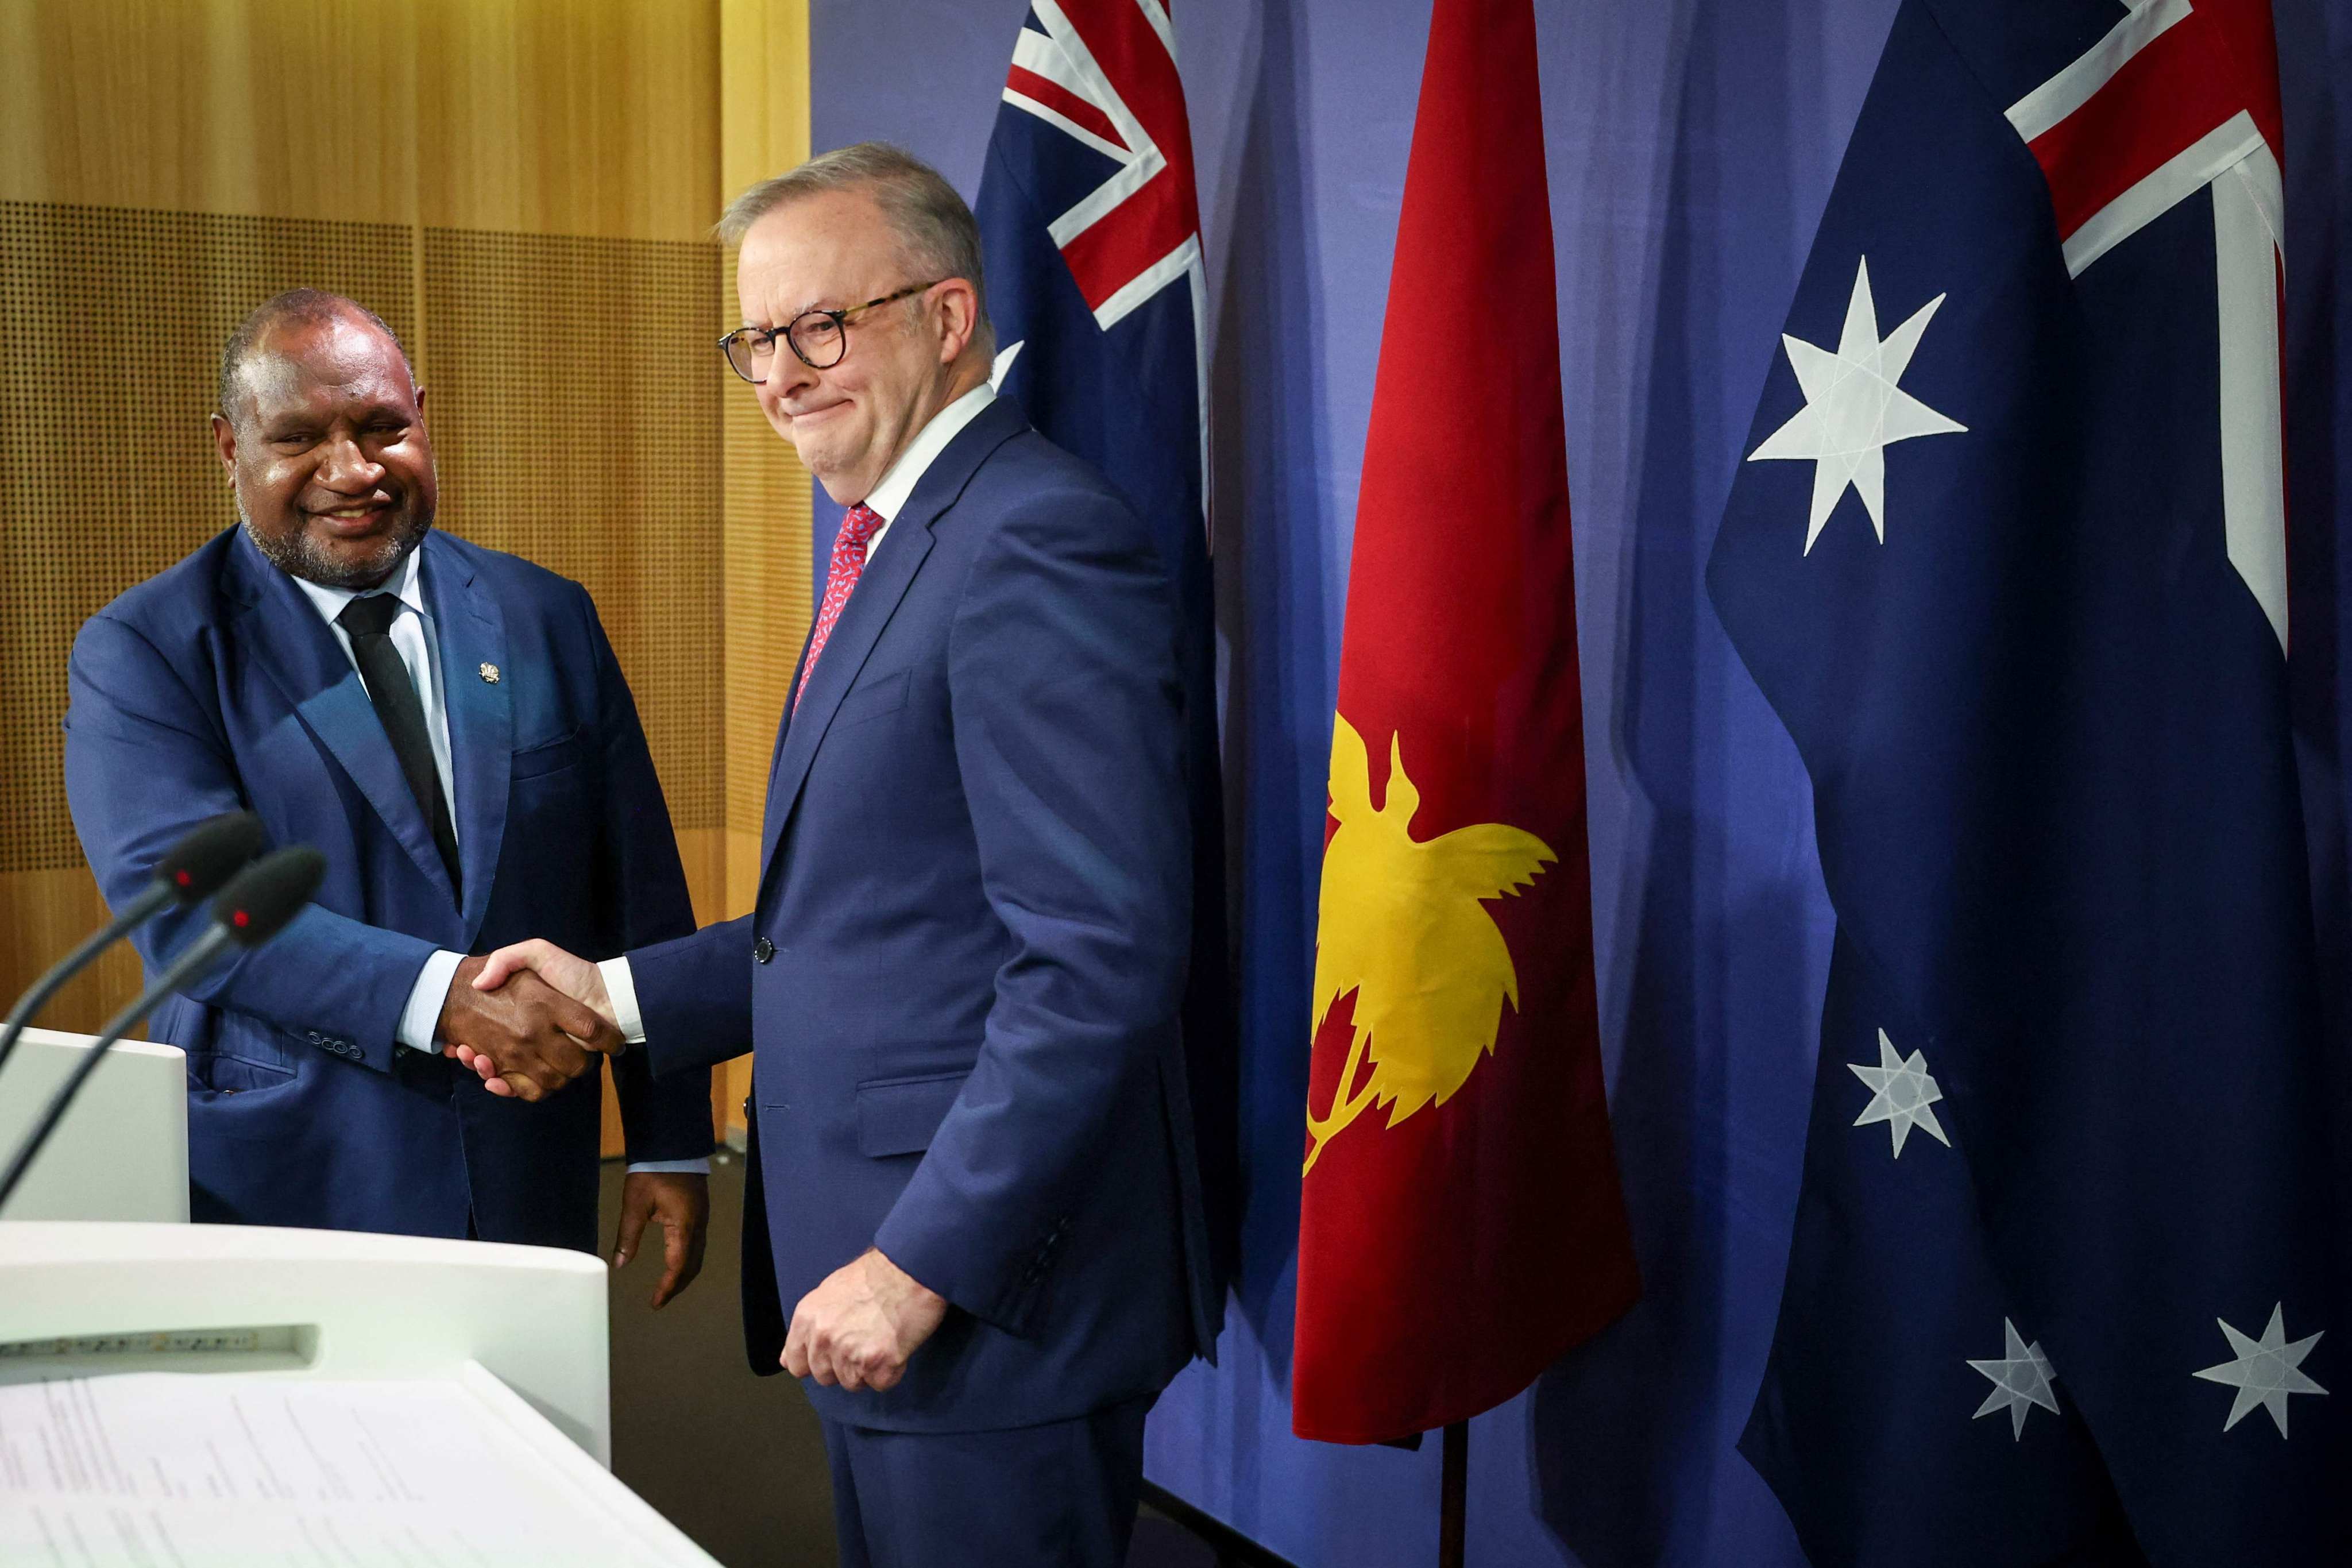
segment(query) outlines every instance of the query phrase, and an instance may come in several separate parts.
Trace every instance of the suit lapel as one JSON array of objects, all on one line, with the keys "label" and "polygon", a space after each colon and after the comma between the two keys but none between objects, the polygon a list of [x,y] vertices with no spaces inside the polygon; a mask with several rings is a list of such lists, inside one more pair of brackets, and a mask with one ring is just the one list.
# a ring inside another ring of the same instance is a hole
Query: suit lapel
[{"label": "suit lapel", "polygon": [[233,582],[246,607],[237,624],[239,635],[318,742],[332,755],[411,858],[454,907],[457,901],[427,823],[413,795],[358,672],[319,613],[289,576],[269,563],[241,531],[233,548]]},{"label": "suit lapel", "polygon": [[[441,679],[449,730],[457,828],[464,882],[463,921],[467,945],[471,944],[485,917],[499,857],[510,790],[513,720],[503,616],[494,597],[478,585],[469,562],[445,544],[426,550],[422,564],[423,592],[437,632]],[[483,671],[497,670],[501,678],[493,682]]]},{"label": "suit lapel", "polygon": [[[780,717],[777,736],[772,750],[771,769],[763,807],[763,840],[772,846],[775,832],[771,825],[780,824],[782,818],[777,790],[782,776],[782,763],[793,718],[788,694],[785,713]],[[789,694],[798,689],[802,668],[805,666],[814,635],[814,627],[804,638],[803,645],[784,689]],[[765,853],[763,848],[762,864],[764,868]]]}]

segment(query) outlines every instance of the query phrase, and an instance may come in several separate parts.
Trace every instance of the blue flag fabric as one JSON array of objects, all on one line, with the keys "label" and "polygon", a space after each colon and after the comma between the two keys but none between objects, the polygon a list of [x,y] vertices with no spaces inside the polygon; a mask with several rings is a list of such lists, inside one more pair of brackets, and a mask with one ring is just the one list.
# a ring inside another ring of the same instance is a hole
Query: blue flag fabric
[{"label": "blue flag fabric", "polygon": [[1239,1253],[1238,1058],[1228,949],[1214,618],[1204,499],[1206,451],[1202,262],[1189,130],[1168,15],[1159,0],[1066,0],[1024,18],[991,138],[975,212],[982,235],[987,308],[997,334],[996,384],[1048,439],[1097,465],[1155,533],[1181,602],[1194,870],[1192,965],[1183,1012],[1192,1138],[1198,1150],[1210,1235],[1187,1240],[1207,1247],[1216,1279],[1231,1279]]},{"label": "blue flag fabric", "polygon": [[2284,526],[2277,493],[2275,70],[2262,0],[1906,0],[1898,16],[1794,300],[1708,570],[1711,595],[1734,644],[1798,745],[1813,784],[1820,860],[1838,921],[1800,1208],[1776,1342],[1742,1447],[1784,1502],[1815,1565],[2311,1564],[2347,1559],[2347,1320],[2305,837],[2287,710]]}]

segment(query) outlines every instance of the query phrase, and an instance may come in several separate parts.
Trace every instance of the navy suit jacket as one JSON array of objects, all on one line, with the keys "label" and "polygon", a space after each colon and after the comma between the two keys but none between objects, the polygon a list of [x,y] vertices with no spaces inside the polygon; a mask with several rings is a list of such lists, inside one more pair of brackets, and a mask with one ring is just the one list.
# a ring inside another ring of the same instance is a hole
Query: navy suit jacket
[{"label": "navy suit jacket", "polygon": [[754,1048],[752,1209],[745,1216],[747,1339],[754,1370],[774,1372],[788,1305],[872,1246],[952,1303],[944,1324],[888,1393],[809,1386],[820,1413],[856,1426],[913,1431],[984,1430],[1064,1419],[1156,1390],[1213,1340],[1223,1296],[1209,1253],[1180,1017],[1190,964],[1192,867],[1178,613],[1171,578],[1145,527],[1093,468],[1044,440],[1009,401],[995,402],[962,430],[928,468],[875,553],[781,734],[767,800],[762,880],[754,914],[627,955],[656,1073],[685,1071]]},{"label": "navy suit jacket", "polygon": [[[119,907],[142,888],[158,856],[195,822],[241,807],[259,815],[272,845],[313,844],[329,862],[317,900],[270,944],[236,959],[156,1012],[150,1035],[188,1052],[192,1196],[196,1219],[445,1236],[498,1240],[595,1249],[600,1094],[593,1073],[535,1105],[489,1096],[454,1061],[395,1046],[394,1034],[417,974],[436,948],[478,952],[535,934],[598,955],[694,929],[668,816],[630,694],[584,589],[526,562],[434,531],[420,544],[422,589],[436,623],[446,692],[463,890],[461,906],[357,671],[312,604],[235,528],[119,598],[83,626],[71,656],[65,776],[79,839],[110,903]],[[645,1063],[624,1058],[614,1065],[632,1159],[694,1158],[711,1148],[707,1082],[652,1083]],[[194,932],[195,919],[177,914],[147,925],[137,940],[151,973]]]}]

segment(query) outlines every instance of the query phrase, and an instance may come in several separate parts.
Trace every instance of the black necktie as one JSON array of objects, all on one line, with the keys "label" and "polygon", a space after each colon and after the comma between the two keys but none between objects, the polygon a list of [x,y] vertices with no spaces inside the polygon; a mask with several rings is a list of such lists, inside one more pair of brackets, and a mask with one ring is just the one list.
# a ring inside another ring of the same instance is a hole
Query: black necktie
[{"label": "black necktie", "polygon": [[337,616],[338,624],[347,632],[363,681],[413,795],[429,821],[434,840],[447,870],[453,890],[461,890],[459,855],[453,826],[440,783],[424,711],[407,668],[388,633],[402,605],[392,595],[375,594],[352,599]]}]

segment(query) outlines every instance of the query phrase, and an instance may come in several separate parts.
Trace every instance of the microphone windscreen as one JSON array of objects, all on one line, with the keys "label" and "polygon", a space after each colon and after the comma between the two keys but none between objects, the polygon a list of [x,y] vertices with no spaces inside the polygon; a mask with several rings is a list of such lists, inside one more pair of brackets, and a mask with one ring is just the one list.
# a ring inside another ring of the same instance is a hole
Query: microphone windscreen
[{"label": "microphone windscreen", "polygon": [[240,812],[216,816],[197,826],[167,850],[155,868],[155,876],[182,905],[192,904],[215,893],[238,871],[261,853],[267,841],[261,822],[253,813]]},{"label": "microphone windscreen", "polygon": [[310,901],[323,878],[327,861],[320,852],[308,846],[291,846],[270,853],[237,874],[213,900],[214,917],[234,942],[245,948],[256,947],[276,934]]}]

